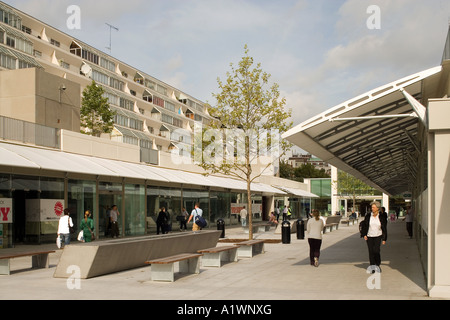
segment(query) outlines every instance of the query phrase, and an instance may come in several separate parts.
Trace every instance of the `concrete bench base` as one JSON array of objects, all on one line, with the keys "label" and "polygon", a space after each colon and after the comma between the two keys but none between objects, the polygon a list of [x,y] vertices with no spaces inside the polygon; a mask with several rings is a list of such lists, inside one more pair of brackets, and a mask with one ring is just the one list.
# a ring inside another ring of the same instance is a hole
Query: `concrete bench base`
[{"label": "concrete bench base", "polygon": [[202,265],[206,267],[221,267],[223,262],[234,262],[238,261],[238,257],[237,252],[239,246],[235,245],[236,246],[228,246],[218,247],[200,250],[198,252],[203,254],[202,261]]},{"label": "concrete bench base", "polygon": [[48,255],[56,251],[46,251],[44,252],[38,252],[20,253],[12,255],[0,256],[0,275],[10,275],[10,259],[21,257],[30,256],[32,257],[32,268],[49,268],[49,259]]},{"label": "concrete bench base", "polygon": [[200,262],[199,258],[203,255],[201,254],[196,254],[185,253],[177,255],[150,261],[145,262],[148,264],[151,264],[151,281],[163,281],[174,282],[174,264],[178,262],[179,264],[179,273],[200,274]]},{"label": "concrete bench base", "polygon": [[235,245],[239,246],[238,251],[238,257],[241,258],[251,258],[255,255],[257,254],[264,253],[264,240],[247,240],[249,241],[240,242]]}]

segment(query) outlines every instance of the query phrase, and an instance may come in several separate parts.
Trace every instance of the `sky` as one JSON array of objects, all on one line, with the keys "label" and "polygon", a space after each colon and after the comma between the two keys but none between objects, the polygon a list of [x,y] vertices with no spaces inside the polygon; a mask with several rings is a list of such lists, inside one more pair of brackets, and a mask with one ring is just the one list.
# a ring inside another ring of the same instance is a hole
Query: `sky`
[{"label": "sky", "polygon": [[[111,55],[116,58],[202,101],[214,105],[213,93],[219,93],[217,79],[226,79],[226,73],[231,70],[230,63],[237,64],[244,55],[244,45],[248,46],[250,55],[271,76],[270,81],[279,85],[281,96],[287,99],[286,107],[292,109],[292,122],[297,125],[332,107],[375,88],[412,74],[440,65],[450,21],[450,0],[295,0],[126,0],[3,0],[8,4],[104,52],[109,53],[110,29],[106,22],[120,30],[111,29]],[[67,22],[73,12],[66,12],[71,4],[80,7],[80,29],[69,29]]]}]

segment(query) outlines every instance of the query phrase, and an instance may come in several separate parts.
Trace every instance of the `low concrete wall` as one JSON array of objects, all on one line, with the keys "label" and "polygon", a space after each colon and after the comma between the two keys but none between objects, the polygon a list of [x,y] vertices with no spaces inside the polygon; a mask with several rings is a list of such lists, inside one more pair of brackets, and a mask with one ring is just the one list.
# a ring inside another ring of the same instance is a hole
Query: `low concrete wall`
[{"label": "low concrete wall", "polygon": [[102,241],[96,241],[89,243],[72,244],[65,247],[55,271],[54,277],[59,278],[67,278],[71,276],[76,276],[72,273],[79,268],[81,279],[85,279],[116,272],[144,266],[146,261],[182,253],[192,253],[197,252],[197,250],[215,247],[219,239],[221,233],[220,229],[211,231],[201,231],[197,233],[188,232],[155,236],[148,236],[125,239],[114,239]]}]

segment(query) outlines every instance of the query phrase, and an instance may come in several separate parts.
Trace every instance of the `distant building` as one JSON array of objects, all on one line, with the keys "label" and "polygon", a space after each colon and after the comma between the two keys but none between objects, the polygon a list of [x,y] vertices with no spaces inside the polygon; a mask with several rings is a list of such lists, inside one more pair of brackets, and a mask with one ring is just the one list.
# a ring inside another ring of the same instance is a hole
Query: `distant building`
[{"label": "distant building", "polygon": [[313,156],[310,154],[293,154],[288,160],[288,164],[293,168],[297,168],[305,164],[312,164],[315,168],[319,170],[324,169],[327,174],[331,176],[331,166],[326,162],[318,158]]}]

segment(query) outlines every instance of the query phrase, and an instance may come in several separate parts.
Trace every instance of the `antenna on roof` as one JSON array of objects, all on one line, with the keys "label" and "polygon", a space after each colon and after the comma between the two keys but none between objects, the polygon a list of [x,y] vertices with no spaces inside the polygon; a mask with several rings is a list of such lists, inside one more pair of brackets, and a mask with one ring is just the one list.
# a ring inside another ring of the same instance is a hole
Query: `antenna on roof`
[{"label": "antenna on roof", "polygon": [[114,30],[118,31],[120,30],[116,27],[108,23],[106,23],[107,27],[108,25],[110,29],[110,36],[109,43],[109,47],[106,47],[110,52],[111,55],[112,48],[112,44],[111,37],[112,29],[116,29]]}]

